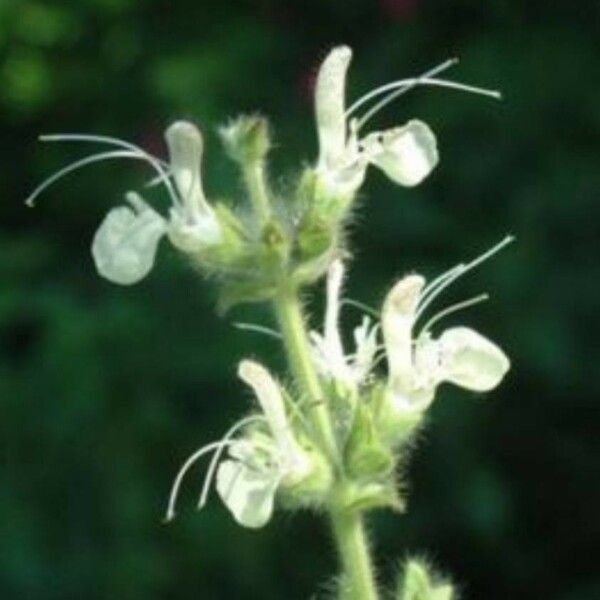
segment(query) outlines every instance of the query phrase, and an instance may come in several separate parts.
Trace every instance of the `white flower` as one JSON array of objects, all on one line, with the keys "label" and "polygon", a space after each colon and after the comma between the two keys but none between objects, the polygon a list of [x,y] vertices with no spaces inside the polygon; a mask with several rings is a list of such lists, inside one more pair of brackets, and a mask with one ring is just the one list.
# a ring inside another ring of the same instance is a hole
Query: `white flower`
[{"label": "white flower", "polygon": [[150,155],[140,148],[130,143],[110,137],[80,134],[62,134],[42,136],[42,141],[66,141],[102,143],[117,149],[90,155],[62,169],[47,179],[29,196],[27,203],[31,206],[38,195],[61,177],[86,165],[110,159],[127,158],[142,160],[150,164],[157,174],[156,182],[164,185],[172,202],[168,221],[155,211],[137,194],[130,192],[126,197],[132,207],[122,206],[111,209],[96,232],[92,245],[92,254],[99,274],[112,282],[124,285],[136,283],[146,276],[153,266],[158,244],[166,233],[174,246],[186,253],[196,253],[221,241],[222,232],[214,211],[204,196],[200,171],[203,148],[202,135],[196,126],[188,122],[180,121],[172,124],[165,133],[170,159],[168,164]]},{"label": "white flower", "polygon": [[341,260],[335,259],[330,266],[327,275],[326,307],[323,334],[312,330],[310,334],[313,345],[313,352],[318,369],[325,377],[329,378],[349,390],[355,391],[357,387],[366,377],[371,370],[378,347],[377,343],[378,325],[371,326],[371,320],[365,315],[360,326],[354,329],[355,351],[354,355],[349,356],[345,355],[339,329],[339,317],[341,305],[341,295],[344,273],[344,267]]},{"label": "white flower", "polygon": [[212,208],[208,203],[203,192],[201,173],[201,162],[203,151],[203,140],[199,129],[189,122],[180,121],[170,125],[165,134],[169,150],[171,171],[179,192],[180,202],[175,202],[170,211],[169,235],[173,244],[185,252],[199,252],[204,246],[218,244],[221,239],[221,229]]},{"label": "white flower", "polygon": [[[220,441],[208,444],[192,455],[183,465],[176,478],[171,491],[167,513],[167,521],[175,517],[175,504],[182,479],[193,464],[201,457],[210,452],[214,452],[204,483],[198,506],[202,508],[206,502],[209,490],[216,472],[216,488],[223,501],[238,523],[249,528],[259,528],[267,523],[273,512],[275,495],[280,486],[294,486],[312,474],[313,464],[307,453],[296,440],[290,426],[281,389],[265,367],[253,361],[245,360],[240,363],[238,371],[240,378],[252,388],[262,411],[261,415],[243,419],[231,428]],[[232,438],[241,428],[256,422],[266,423],[266,429],[253,429],[237,439]],[[224,450],[228,449],[229,457],[221,461]]]},{"label": "white flower", "polygon": [[424,311],[437,296],[456,279],[482,262],[513,240],[509,236],[499,244],[470,263],[459,265],[436,279],[425,288],[425,278],[417,274],[409,275],[397,282],[385,299],[382,312],[382,326],[389,368],[388,395],[395,410],[405,412],[425,410],[433,400],[436,388],[441,382],[449,382],[469,390],[482,392],[491,390],[498,385],[510,367],[509,359],[498,346],[475,331],[465,327],[448,328],[435,340],[429,333],[431,326],[443,316],[486,299],[486,294],[447,308],[431,319],[417,336],[414,332],[415,324]]},{"label": "white flower", "polygon": [[[362,185],[368,164],[372,164],[383,170],[392,181],[404,186],[416,186],[433,170],[439,159],[435,136],[426,124],[418,120],[411,120],[405,125],[361,136],[361,130],[370,118],[390,102],[416,85],[434,85],[453,88],[498,97],[498,93],[431,77],[454,64],[456,60],[449,60],[417,78],[394,81],[370,91],[359,99],[346,111],[345,100],[346,76],[353,52],[346,46],[334,47],[323,62],[317,77],[315,93],[315,107],[319,145],[319,154],[316,170],[320,183],[328,194],[343,196],[351,195]],[[360,118],[353,116],[361,106],[381,95],[385,96]]]},{"label": "white flower", "polygon": [[244,526],[254,528],[261,527],[269,520],[272,513],[275,493],[280,485],[294,485],[309,475],[311,471],[311,463],[306,453],[297,442],[290,428],[281,391],[278,385],[267,370],[258,363],[245,359],[240,365],[238,372],[240,378],[252,387],[265,417],[272,437],[263,436],[244,439],[230,448],[230,459],[222,462],[217,473],[217,490],[236,520]]}]

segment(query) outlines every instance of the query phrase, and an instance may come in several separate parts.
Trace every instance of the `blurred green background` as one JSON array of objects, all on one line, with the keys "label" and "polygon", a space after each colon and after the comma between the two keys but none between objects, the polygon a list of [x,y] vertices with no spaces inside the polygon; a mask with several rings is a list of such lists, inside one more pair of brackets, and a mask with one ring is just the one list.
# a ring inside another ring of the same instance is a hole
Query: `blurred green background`
[{"label": "blurred green background", "polygon": [[[444,389],[409,471],[411,499],[407,516],[377,515],[372,522],[382,576],[389,579],[408,552],[423,554],[455,576],[466,599],[589,600],[600,597],[600,495],[598,491],[598,346],[600,197],[600,87],[598,81],[600,10],[597,1],[288,0],[202,1],[132,0],[0,0],[0,183],[2,195],[0,228],[0,597],[4,599],[301,599],[326,588],[336,565],[324,523],[308,514],[279,514],[268,528],[255,533],[236,526],[216,497],[201,514],[192,509],[204,473],[200,468],[187,479],[178,518],[171,526],[161,525],[168,489],[181,462],[192,450],[220,435],[248,405],[248,394],[235,379],[236,360],[251,354],[282,368],[277,342],[232,328],[232,321],[271,322],[267,310],[243,306],[221,321],[213,314],[214,294],[165,244],[150,278],[130,289],[111,286],[95,274],[89,253],[90,238],[106,211],[149,173],[137,164],[107,163],[81,172],[47,192],[32,212],[22,202],[37,182],[88,149],[79,146],[38,144],[35,137],[42,132],[93,132],[127,138],[163,155],[162,131],[174,118],[193,118],[207,132],[206,183],[211,195],[238,195],[240,186],[218,143],[214,128],[237,112],[259,110],[272,117],[277,145],[272,164],[273,180],[285,183],[316,153],[310,90],[316,67],[333,43],[348,42],[355,50],[349,92],[352,97],[392,78],[414,75],[453,55],[463,58],[451,77],[504,90],[503,103],[438,89],[414,91],[378,117],[378,126],[395,125],[415,116],[427,120],[438,134],[442,160],[434,175],[417,190],[400,190],[372,172],[352,234],[356,250],[348,291],[353,298],[376,305],[394,278],[413,268],[430,276],[490,246],[511,231],[519,242],[455,287],[445,303],[489,289],[492,302],[449,321],[468,323],[500,343],[512,357],[515,368],[500,389],[484,399]],[[359,316],[349,308],[347,324]]]}]

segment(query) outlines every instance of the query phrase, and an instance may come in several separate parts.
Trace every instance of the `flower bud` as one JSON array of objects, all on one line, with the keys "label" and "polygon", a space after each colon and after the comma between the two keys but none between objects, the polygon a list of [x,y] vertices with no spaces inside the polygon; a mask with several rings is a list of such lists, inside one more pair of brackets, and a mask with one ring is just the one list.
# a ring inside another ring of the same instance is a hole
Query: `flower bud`
[{"label": "flower bud", "polygon": [[440,579],[431,573],[430,569],[423,561],[411,559],[407,563],[398,585],[395,598],[398,600],[452,600],[455,596],[453,586],[449,583]]},{"label": "flower bud", "polygon": [[271,146],[269,127],[268,120],[257,115],[242,115],[235,119],[225,126],[219,128],[219,132],[226,151],[232,160],[241,164],[245,164],[263,160],[269,151]]}]

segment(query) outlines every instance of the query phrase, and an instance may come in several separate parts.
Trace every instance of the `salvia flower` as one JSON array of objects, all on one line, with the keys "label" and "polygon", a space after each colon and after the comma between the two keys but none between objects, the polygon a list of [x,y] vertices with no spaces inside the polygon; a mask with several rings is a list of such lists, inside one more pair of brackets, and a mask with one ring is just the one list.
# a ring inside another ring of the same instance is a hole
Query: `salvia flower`
[{"label": "salvia flower", "polygon": [[408,275],[396,283],[386,297],[383,306],[381,322],[388,364],[388,394],[393,410],[403,413],[425,410],[433,400],[437,386],[443,382],[448,382],[473,391],[483,392],[491,390],[498,385],[510,367],[509,359],[498,346],[472,329],[464,327],[447,328],[438,338],[433,338],[430,332],[431,326],[444,316],[488,298],[486,294],[458,303],[443,310],[429,320],[419,333],[415,334],[415,325],[426,309],[437,296],[459,277],[483,262],[513,240],[509,235],[500,243],[470,263],[458,265],[425,286],[425,278],[417,274]]},{"label": "salvia flower", "polygon": [[217,475],[217,489],[222,499],[237,521],[247,527],[261,527],[271,518],[275,494],[280,485],[295,485],[311,473],[311,460],[296,440],[290,427],[281,390],[269,372],[261,365],[252,361],[246,360],[241,363],[238,371],[240,378],[252,387],[268,424],[270,436],[244,439],[229,448],[230,459],[221,462]]},{"label": "salvia flower", "polygon": [[[450,328],[434,339],[431,333],[432,326],[445,316],[488,299],[488,294],[483,294],[447,307],[436,314],[416,333],[417,322],[441,292],[460,277],[496,253],[514,239],[508,235],[504,240],[471,262],[457,265],[427,285],[424,278],[417,274],[408,275],[395,284],[384,300],[380,323],[373,324],[369,316],[364,316],[361,325],[354,329],[354,353],[345,354],[338,322],[342,304],[353,301],[341,299],[344,270],[343,263],[338,259],[331,264],[327,277],[327,299],[323,332],[311,331],[313,357],[321,375],[327,380],[334,382],[343,392],[356,393],[361,385],[368,383],[368,376],[384,355],[388,364],[387,394],[394,412],[413,413],[425,411],[433,400],[437,386],[443,382],[449,382],[473,391],[488,391],[497,386],[510,366],[508,358],[497,346],[475,331],[465,327]],[[383,346],[379,340],[379,331],[383,334]]]},{"label": "salvia flower", "polygon": [[[175,516],[174,508],[180,484],[185,474],[196,460],[207,453],[213,452],[213,458],[209,467],[200,499],[199,508],[203,508],[216,470],[216,488],[223,501],[238,523],[249,528],[260,528],[268,522],[273,512],[275,496],[280,486],[294,487],[313,473],[313,464],[310,454],[298,442],[291,428],[281,388],[265,367],[251,360],[245,360],[240,363],[238,371],[240,378],[252,388],[262,413],[242,420],[227,433],[220,442],[209,444],[190,457],[180,470],[172,489],[167,514],[167,521]],[[234,439],[233,435],[254,422],[263,423],[267,428],[255,428]],[[224,449],[228,449],[228,457],[222,460]]]},{"label": "salvia flower", "polygon": [[[339,46],[332,49],[321,65],[317,77],[315,91],[315,107],[319,148],[319,154],[316,170],[320,184],[327,194],[334,196],[352,195],[362,185],[368,165],[372,164],[380,169],[395,183],[405,186],[416,186],[437,166],[439,158],[435,136],[427,124],[419,120],[410,120],[404,125],[391,128],[381,132],[362,133],[363,127],[379,110],[403,93],[417,85],[434,85],[454,88],[499,98],[498,93],[432,77],[455,63],[455,59],[449,60],[417,78],[400,80],[386,84],[370,91],[346,109],[345,98],[346,77],[352,54],[348,46]],[[361,116],[356,116],[358,109],[379,96],[384,97]]]},{"label": "salvia flower", "polygon": [[220,225],[213,209],[207,201],[203,191],[200,166],[203,152],[203,138],[198,128],[190,122],[179,121],[172,124],[166,131],[165,135],[169,151],[169,163],[164,162],[131,143],[109,137],[80,134],[60,134],[41,136],[42,141],[59,141],[92,142],[106,145],[114,149],[87,156],[62,169],[43,182],[28,198],[27,203],[31,206],[39,194],[63,176],[86,165],[110,159],[123,158],[142,160],[148,163],[158,175],[154,183],[162,183],[167,191],[172,204],[166,219],[147,204],[139,194],[130,191],[126,196],[128,204],[110,210],[95,233],[92,244],[92,255],[99,274],[115,284],[128,285],[136,283],[145,277],[153,267],[158,246],[165,234],[177,249],[187,253],[197,253],[220,242],[222,234]]}]

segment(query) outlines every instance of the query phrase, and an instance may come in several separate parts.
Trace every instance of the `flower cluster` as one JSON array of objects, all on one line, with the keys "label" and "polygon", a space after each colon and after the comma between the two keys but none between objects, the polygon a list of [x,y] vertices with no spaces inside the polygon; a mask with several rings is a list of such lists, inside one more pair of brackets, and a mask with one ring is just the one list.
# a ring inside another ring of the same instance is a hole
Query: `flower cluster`
[{"label": "flower cluster", "polygon": [[[315,108],[319,150],[317,161],[300,179],[295,195],[300,215],[288,209],[270,211],[269,207],[279,201],[278,195],[271,193],[264,179],[264,160],[270,148],[268,128],[265,120],[255,116],[241,117],[220,130],[221,138],[230,157],[240,164],[246,176],[249,197],[262,205],[262,219],[248,221],[245,209],[234,213],[223,205],[209,203],[203,189],[201,168],[204,146],[201,131],[191,122],[178,121],[168,127],[165,136],[170,158],[165,162],[132,143],[111,137],[85,134],[57,134],[40,136],[42,140],[99,144],[109,149],[85,157],[58,171],[36,188],[26,201],[30,206],[44,190],[66,175],[84,166],[112,159],[134,159],[147,163],[157,176],[151,183],[163,185],[171,204],[167,217],[162,216],[135,191],[126,193],[127,204],[110,210],[94,235],[91,250],[98,273],[113,283],[128,285],[141,281],[152,269],[160,241],[166,236],[177,250],[190,257],[206,269],[213,270],[234,284],[227,290],[234,298],[232,302],[268,298],[282,274],[299,284],[311,282],[321,275],[339,250],[341,230],[353,199],[363,182],[368,165],[379,167],[394,183],[412,187],[426,178],[439,161],[435,135],[425,123],[414,119],[401,126],[362,135],[362,130],[371,117],[400,95],[419,85],[442,86],[497,97],[498,93],[433,77],[457,62],[451,59],[417,78],[397,80],[371,90],[346,109],[345,100],[346,77],[352,54],[350,48],[341,45],[331,51],[320,66],[315,89]],[[376,104],[359,117],[358,111],[378,98]],[[277,212],[278,218],[270,218],[270,212]]]},{"label": "flower cluster", "polygon": [[[124,158],[144,161],[156,174],[150,184],[163,186],[172,205],[166,215],[161,215],[136,192],[127,192],[127,205],[111,208],[94,235],[91,250],[98,273],[112,282],[126,286],[142,280],[151,270],[162,238],[206,272],[217,275],[222,310],[238,302],[272,300],[294,380],[285,385],[255,360],[242,360],[237,371],[241,380],[250,387],[257,403],[251,414],[234,424],[221,439],[203,446],[186,460],[176,477],[170,495],[166,518],[172,520],[183,479],[200,458],[211,455],[197,506],[204,507],[213,487],[237,522],[252,529],[267,524],[277,502],[289,508],[309,507],[336,515],[354,515],[379,506],[401,510],[404,504],[396,477],[406,449],[443,382],[482,394],[498,386],[510,367],[509,359],[497,345],[469,327],[452,327],[434,335],[434,328],[443,317],[488,298],[485,294],[446,307],[419,325],[429,307],[450,285],[513,241],[510,236],[472,261],[459,264],[428,283],[415,272],[400,279],[387,294],[380,311],[367,310],[353,332],[354,348],[346,353],[339,321],[343,305],[365,306],[343,298],[345,248],[343,232],[369,165],[379,169],[395,184],[410,188],[422,182],[440,162],[436,139],[429,126],[417,118],[383,131],[363,131],[370,119],[393,100],[419,85],[439,86],[496,97],[499,93],[435,78],[457,61],[449,60],[418,77],[393,81],[367,92],[346,108],[346,78],[352,54],[347,46],[334,47],[320,66],[315,87],[315,111],[319,150],[315,162],[304,169],[291,193],[274,193],[268,181],[266,159],[271,146],[267,120],[254,115],[240,117],[219,130],[226,151],[241,171],[245,193],[243,207],[207,201],[200,172],[204,146],[201,131],[190,122],[175,122],[165,132],[170,160],[163,161],[129,142],[97,135],[63,134],[44,136],[43,140],[97,143],[109,149],[83,158],[52,175],[31,194],[28,203],[61,177],[86,165],[110,159]],[[453,593],[451,585],[430,577],[422,563],[411,562],[398,593],[401,599],[451,600]],[[308,330],[298,298],[301,290],[326,274],[326,304],[322,329]]]},{"label": "flower cluster", "polygon": [[[513,241],[510,236],[471,262],[459,264],[425,285],[425,279],[417,274],[406,275],[395,284],[384,299],[380,322],[373,324],[367,315],[354,331],[355,348],[351,354],[345,354],[338,322],[343,300],[341,296],[344,268],[341,260],[334,260],[327,273],[327,298],[323,332],[312,331],[312,358],[325,384],[330,383],[331,394],[348,403],[350,426],[337,437],[344,456],[368,453],[372,459],[374,446],[381,451],[374,461],[381,461],[381,453],[388,455],[385,465],[394,463],[394,451],[408,440],[407,429],[416,427],[434,399],[437,387],[445,381],[475,392],[488,392],[500,383],[510,366],[509,359],[499,347],[476,331],[466,327],[451,327],[434,339],[430,330],[441,318],[486,299],[486,294],[450,306],[437,313],[415,334],[416,323],[434,299],[452,283]],[[184,464],[174,484],[168,511],[168,520],[174,516],[174,506],[182,477],[197,459],[207,452],[215,452],[208,471],[200,507],[204,506],[207,493],[216,469],[216,487],[225,504],[239,523],[248,527],[260,527],[270,519],[277,490],[296,489],[314,502],[328,502],[332,476],[325,459],[311,442],[300,407],[262,365],[246,359],[239,366],[239,377],[253,389],[262,413],[242,420],[233,432],[243,429],[244,434],[233,439],[231,431],[219,442],[205,446]],[[388,485],[370,492],[372,501],[387,503],[398,501],[387,496]],[[382,379],[377,373],[377,364],[383,356],[387,359],[387,376]],[[375,480],[381,482],[381,475],[373,464],[367,464],[365,471],[375,473]],[[385,478],[389,477],[393,468],[385,466]],[[365,431],[365,420],[376,428]],[[223,457],[226,448],[229,456]]]},{"label": "flower cluster", "polygon": [[433,337],[431,330],[443,317],[487,299],[489,295],[483,294],[444,308],[432,317],[416,332],[417,324],[431,304],[447,287],[513,241],[512,236],[507,236],[504,240],[469,263],[460,263],[426,285],[425,278],[418,274],[409,274],[398,281],[387,294],[383,303],[380,322],[372,325],[370,317],[364,316],[360,325],[354,329],[355,349],[349,354],[345,354],[338,325],[339,314],[342,306],[341,291],[344,267],[341,261],[335,261],[329,269],[327,279],[327,300],[323,333],[312,332],[314,360],[322,375],[333,382],[338,394],[346,395],[350,399],[360,396],[369,398],[378,387],[373,371],[382,357],[386,359],[388,371],[379,418],[381,432],[389,428],[393,439],[396,424],[412,416],[420,416],[430,407],[440,383],[447,382],[474,392],[488,392],[498,385],[510,367],[509,360],[499,347],[476,331],[466,327],[453,327],[445,330],[437,337]]}]

